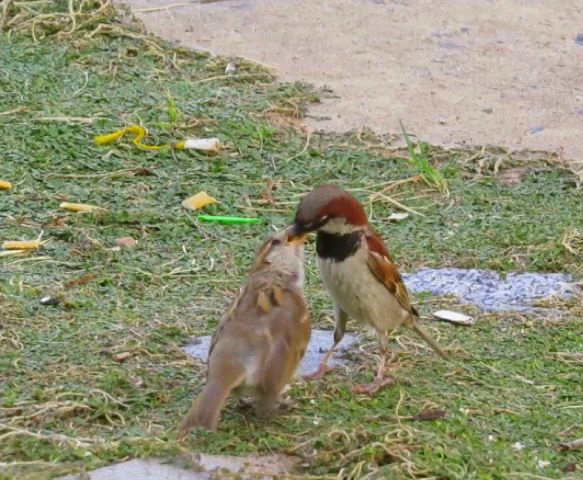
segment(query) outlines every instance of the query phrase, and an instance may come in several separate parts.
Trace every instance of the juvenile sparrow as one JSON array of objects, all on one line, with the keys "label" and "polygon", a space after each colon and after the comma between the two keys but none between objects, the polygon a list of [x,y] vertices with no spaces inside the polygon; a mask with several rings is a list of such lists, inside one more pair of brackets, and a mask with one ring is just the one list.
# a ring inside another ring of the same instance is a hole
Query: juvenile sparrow
[{"label": "juvenile sparrow", "polygon": [[285,241],[285,232],[281,231],[266,240],[259,249],[251,267],[246,285],[242,288],[222,318],[212,338],[208,356],[207,382],[202,392],[193,403],[189,413],[184,418],[180,426],[180,436],[184,437],[193,428],[199,426],[212,430],[216,429],[220,412],[229,393],[249,394],[254,397],[259,415],[268,415],[278,406],[282,390],[290,381],[300,361],[303,357],[311,334],[311,324],[303,292],[304,275],[303,264],[303,243],[289,244]]},{"label": "juvenile sparrow", "polygon": [[393,260],[379,235],[369,223],[363,207],[353,195],[335,185],[321,185],[310,192],[299,203],[293,224],[287,229],[287,241],[291,243],[304,240],[310,232],[317,231],[316,249],[321,276],[335,304],[335,324],[333,345],[325,356],[318,370],[310,376],[318,376],[329,370],[327,363],[336,346],[344,336],[346,322],[351,317],[374,328],[379,338],[381,356],[374,383],[354,387],[354,391],[372,394],[385,385],[392,382],[392,378],[385,378],[385,366],[388,353],[387,344],[387,333],[403,324],[412,329],[438,353],[445,358],[445,354],[438,345],[417,323],[419,314],[411,304],[408,292]]}]

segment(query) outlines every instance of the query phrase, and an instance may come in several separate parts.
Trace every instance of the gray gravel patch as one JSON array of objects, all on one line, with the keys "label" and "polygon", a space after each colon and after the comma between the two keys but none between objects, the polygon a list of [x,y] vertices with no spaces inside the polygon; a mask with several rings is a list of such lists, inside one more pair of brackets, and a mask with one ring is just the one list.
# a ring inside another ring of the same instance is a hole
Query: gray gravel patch
[{"label": "gray gravel patch", "polygon": [[[220,478],[239,478],[243,480],[256,480],[271,479],[275,476],[287,473],[292,469],[297,459],[280,455],[274,455],[260,456],[256,455],[238,456],[223,455],[193,454],[193,463],[199,467],[195,470],[178,466],[158,458],[135,459],[100,468],[88,473],[67,475],[58,480],[212,480]],[[216,469],[226,469],[233,473],[229,475],[218,475]]]},{"label": "gray gravel patch", "polygon": [[[313,329],[311,335],[311,339],[303,359],[298,369],[298,374],[303,375],[317,369],[324,354],[331,347],[333,339],[333,330],[323,330]],[[182,348],[185,352],[196,357],[206,360],[210,344],[211,336],[196,337],[193,343]],[[332,365],[338,365],[342,363],[341,355],[346,349],[357,340],[357,336],[347,332],[332,356],[330,363]]]},{"label": "gray gravel patch", "polygon": [[439,269],[422,269],[415,272],[403,275],[406,285],[413,293],[428,292],[438,295],[452,294],[458,296],[461,302],[473,304],[487,311],[493,311],[516,310],[534,313],[546,310],[531,306],[534,301],[552,295],[562,298],[567,298],[580,291],[580,287],[573,283],[571,275],[561,273],[510,273],[503,275],[495,271],[478,269],[441,268]]}]

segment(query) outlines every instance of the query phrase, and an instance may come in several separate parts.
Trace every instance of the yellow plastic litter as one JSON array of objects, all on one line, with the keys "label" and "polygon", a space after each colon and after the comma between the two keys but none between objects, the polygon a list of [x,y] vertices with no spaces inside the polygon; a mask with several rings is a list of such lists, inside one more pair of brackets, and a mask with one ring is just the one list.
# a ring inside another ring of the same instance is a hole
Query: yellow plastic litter
[{"label": "yellow plastic litter", "polygon": [[210,196],[206,192],[202,191],[186,199],[182,202],[182,206],[189,209],[195,210],[203,207],[210,204],[219,202],[216,199]]},{"label": "yellow plastic litter", "polygon": [[12,188],[12,184],[8,181],[6,181],[0,180],[0,189],[5,189],[7,190]]},{"label": "yellow plastic litter", "polygon": [[19,249],[17,250],[10,250],[0,251],[0,257],[4,256],[20,254],[25,253],[28,251],[23,249]]},{"label": "yellow plastic litter", "polygon": [[133,143],[140,148],[150,150],[160,150],[170,148],[170,145],[152,146],[143,144],[142,140],[148,133],[147,129],[138,125],[134,125],[118,130],[109,134],[95,136],[96,143],[100,145],[116,140],[125,134],[130,133],[135,135]]},{"label": "yellow plastic litter", "polygon": [[38,249],[41,245],[45,243],[39,240],[31,240],[29,241],[5,241],[2,246],[4,250],[21,250]]},{"label": "yellow plastic litter", "polygon": [[163,150],[171,148],[178,149],[193,149],[205,151],[212,153],[217,153],[221,146],[219,138],[202,138],[188,139],[174,143],[162,145],[147,145],[142,143],[142,139],[148,134],[148,130],[141,126],[137,125],[133,125],[105,135],[98,135],[94,137],[97,144],[102,145],[106,144],[118,139],[127,133],[135,135],[133,142],[138,148],[149,150]]},{"label": "yellow plastic litter", "polygon": [[70,211],[79,212],[92,212],[98,210],[103,210],[103,208],[94,205],[75,203],[63,202],[62,202],[59,207]]}]

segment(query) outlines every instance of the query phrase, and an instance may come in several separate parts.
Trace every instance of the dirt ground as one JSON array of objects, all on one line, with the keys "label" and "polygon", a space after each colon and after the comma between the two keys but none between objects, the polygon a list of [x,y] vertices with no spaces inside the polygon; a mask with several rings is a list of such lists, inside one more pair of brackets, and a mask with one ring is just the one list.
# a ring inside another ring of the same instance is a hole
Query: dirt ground
[{"label": "dirt ground", "polygon": [[351,0],[207,0],[179,3],[175,0],[125,0],[151,32],[189,47],[208,50],[217,54],[243,56],[274,66],[282,80],[301,80],[331,88],[336,96],[312,108],[309,121],[313,128],[340,131],[368,126],[379,133],[398,132],[400,118],[409,130],[429,142],[440,144],[495,144],[509,147],[562,151],[565,158],[583,167],[583,44],[575,39],[583,30],[583,11],[580,0]]}]

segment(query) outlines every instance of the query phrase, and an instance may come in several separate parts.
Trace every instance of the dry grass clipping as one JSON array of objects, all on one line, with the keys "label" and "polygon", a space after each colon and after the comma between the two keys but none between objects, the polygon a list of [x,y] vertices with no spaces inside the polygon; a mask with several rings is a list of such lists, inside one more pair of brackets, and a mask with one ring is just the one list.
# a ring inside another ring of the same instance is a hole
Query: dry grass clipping
[{"label": "dry grass clipping", "polygon": [[109,19],[114,15],[115,10],[110,0],[68,0],[68,12],[55,12],[53,2],[45,0],[25,0],[21,1],[5,0],[2,4],[2,18],[0,22],[0,28],[9,32],[20,32],[29,30],[32,37],[35,42],[49,35],[68,36],[80,31],[88,30],[96,25]]},{"label": "dry grass clipping", "polygon": [[570,253],[579,258],[583,258],[583,232],[573,227],[571,227],[565,231],[561,242],[565,249],[567,249]]}]

